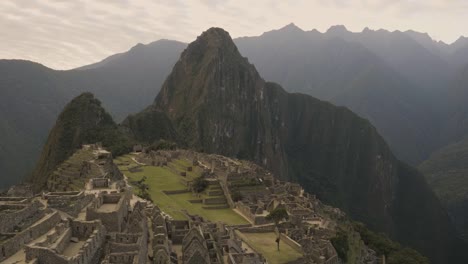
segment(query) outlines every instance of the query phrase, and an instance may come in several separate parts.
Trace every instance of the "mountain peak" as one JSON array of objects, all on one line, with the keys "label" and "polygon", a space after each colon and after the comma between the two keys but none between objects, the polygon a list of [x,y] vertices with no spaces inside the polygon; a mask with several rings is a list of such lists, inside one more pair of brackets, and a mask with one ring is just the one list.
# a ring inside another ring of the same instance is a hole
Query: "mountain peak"
[{"label": "mountain peak", "polygon": [[[211,28],[199,35],[195,41],[191,43],[183,53],[163,85],[160,92],[155,100],[158,109],[175,109],[180,110],[188,107],[189,102],[193,105],[200,104],[205,101],[218,95],[236,91],[245,88],[244,81],[251,80],[255,82],[260,78],[257,72],[253,66],[249,64],[247,59],[242,57],[228,32],[220,28]],[[176,115],[176,111],[170,113]]]},{"label": "mountain peak", "polygon": [[112,148],[115,143],[119,144],[126,141],[117,129],[117,125],[112,118],[101,105],[100,101],[94,97],[93,93],[85,92],[75,98],[67,104],[59,116],[54,126],[50,132],[42,153],[34,171],[29,180],[34,185],[33,189],[37,192],[44,187],[50,174],[58,165],[64,161],[74,153],[76,149],[80,148],[82,144],[102,142],[104,146]]},{"label": "mountain peak", "polygon": [[326,33],[338,34],[342,34],[349,33],[349,32],[345,26],[343,25],[336,25],[332,26],[328,29]]},{"label": "mountain peak", "polygon": [[234,45],[233,41],[231,37],[228,32],[221,28],[213,27],[205,31],[199,36],[197,37],[196,41],[190,45],[202,42],[206,44],[211,48],[216,47],[221,47],[227,45]]},{"label": "mountain peak", "polygon": [[279,30],[279,31],[296,32],[302,32],[304,31],[293,23],[291,23],[287,25],[280,29]]}]

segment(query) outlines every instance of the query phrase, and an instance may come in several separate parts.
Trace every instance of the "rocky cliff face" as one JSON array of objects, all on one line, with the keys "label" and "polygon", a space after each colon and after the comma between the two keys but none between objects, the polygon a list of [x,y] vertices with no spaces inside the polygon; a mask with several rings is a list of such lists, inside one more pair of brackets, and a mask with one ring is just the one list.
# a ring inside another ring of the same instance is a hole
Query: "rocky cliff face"
[{"label": "rocky cliff face", "polygon": [[103,109],[99,100],[95,99],[91,93],[83,93],[66,105],[49,134],[47,142],[37,163],[34,171],[28,181],[33,184],[34,191],[37,192],[44,188],[48,178],[54,169],[60,164],[67,159],[79,148],[84,144],[100,142],[115,153],[119,153],[124,151],[130,147],[129,141],[120,131],[117,125],[109,114]]},{"label": "rocky cliff face", "polygon": [[[365,222],[373,229],[384,231],[405,244],[415,247],[430,257],[434,263],[446,263],[450,256],[456,239],[446,214],[420,174],[395,159],[385,142],[368,121],[359,117],[346,108],[336,106],[302,94],[288,94],[277,84],[265,82],[247,59],[242,57],[226,31],[213,27],[204,33],[184,51],[164,84],[153,105],[140,115],[152,116],[147,113],[152,112],[157,116],[166,115],[171,121],[179,141],[197,150],[252,160],[271,170],[280,178],[298,181],[307,191],[318,194],[319,198],[343,209],[355,219]],[[141,132],[134,132],[140,136],[139,140],[150,141],[157,138],[143,137]],[[129,125],[131,131],[137,129]]]}]

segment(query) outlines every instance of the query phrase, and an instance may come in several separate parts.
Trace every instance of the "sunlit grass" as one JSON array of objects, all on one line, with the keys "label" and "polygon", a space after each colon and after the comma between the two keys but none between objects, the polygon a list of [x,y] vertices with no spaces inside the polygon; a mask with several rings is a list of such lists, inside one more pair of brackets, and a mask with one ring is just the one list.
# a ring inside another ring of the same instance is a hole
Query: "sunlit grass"
[{"label": "sunlit grass", "polygon": [[[115,158],[115,162],[119,168],[128,178],[130,182],[140,180],[146,175],[146,183],[150,188],[149,193],[154,203],[160,207],[165,212],[170,215],[175,219],[180,220],[186,219],[183,210],[185,210],[191,214],[196,214],[201,216],[210,221],[222,221],[228,224],[249,224],[246,220],[229,208],[223,209],[207,209],[201,208],[205,205],[198,203],[190,203],[189,200],[202,198],[206,196],[203,193],[199,198],[191,193],[187,193],[172,195],[167,195],[162,191],[181,190],[187,189],[181,181],[183,177],[175,173],[167,167],[149,166],[143,166],[139,167],[139,171],[131,173],[128,169],[139,165],[133,161],[129,155]],[[191,166],[189,162],[181,159],[182,160],[175,160],[171,163],[178,169],[183,170],[189,166]],[[194,167],[194,171],[190,174],[194,177],[202,173],[198,167]]]}]

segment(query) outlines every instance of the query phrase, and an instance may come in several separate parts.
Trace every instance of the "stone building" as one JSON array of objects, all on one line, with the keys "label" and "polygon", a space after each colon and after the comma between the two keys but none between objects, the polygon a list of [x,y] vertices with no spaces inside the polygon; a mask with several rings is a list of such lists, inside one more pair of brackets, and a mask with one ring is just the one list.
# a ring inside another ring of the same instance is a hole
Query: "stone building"
[{"label": "stone building", "polygon": [[0,262],[8,258],[23,248],[23,246],[47,233],[50,229],[60,222],[61,218],[58,212],[49,209],[45,209],[42,204],[36,201],[28,204],[20,204],[15,201],[5,202],[5,198],[4,201],[0,206]]},{"label": "stone building", "polygon": [[48,264],[52,263],[61,264],[76,264],[97,263],[101,257],[101,249],[105,239],[106,231],[104,226],[98,221],[81,221],[65,220],[50,230],[42,240],[25,247],[26,261],[33,261],[37,264]]},{"label": "stone building", "polygon": [[203,263],[210,264],[211,262],[210,252],[209,251],[208,246],[203,235],[203,232],[200,227],[193,227],[186,235],[183,240],[182,248],[183,264],[194,264]]},{"label": "stone building", "polygon": [[[149,239],[148,224],[146,212],[146,203],[140,202],[136,202],[130,210],[129,214],[124,218],[121,224],[121,230],[117,231],[116,230],[108,232],[107,238],[107,243],[105,249],[105,257],[102,264],[111,264],[115,263],[124,264],[146,264],[148,257],[148,245]],[[118,225],[118,221],[116,221],[115,225]]]},{"label": "stone building", "polygon": [[120,232],[123,230],[125,223],[125,219],[127,218],[129,210],[129,199],[131,195],[127,191],[122,193],[99,193],[97,198],[93,201],[91,205],[86,208],[86,220],[89,221],[99,219],[107,229],[110,232]]}]

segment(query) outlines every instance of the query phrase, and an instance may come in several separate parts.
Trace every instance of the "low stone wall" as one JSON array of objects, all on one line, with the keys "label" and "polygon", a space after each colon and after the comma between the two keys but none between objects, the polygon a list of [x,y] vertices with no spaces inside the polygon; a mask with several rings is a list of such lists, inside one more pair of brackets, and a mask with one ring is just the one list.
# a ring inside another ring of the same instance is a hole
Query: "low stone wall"
[{"label": "low stone wall", "polygon": [[[28,218],[37,213],[42,205],[38,202],[34,202],[34,203],[26,205],[1,205],[0,208],[0,223],[0,233],[12,232],[15,226],[19,224],[24,219]],[[3,210],[6,213],[2,213]]]},{"label": "low stone wall", "polygon": [[33,259],[35,259],[40,263],[45,263],[64,264],[68,264],[70,263],[69,259],[64,256],[56,254],[55,252],[48,248],[40,247],[26,246],[25,248],[26,256],[30,258],[26,260],[29,261]]},{"label": "low stone wall", "polygon": [[13,197],[4,196],[0,197],[0,202],[10,202],[22,204],[28,203],[32,200],[31,199],[30,197]]},{"label": "low stone wall", "polygon": [[129,252],[121,253],[111,253],[109,256],[109,264],[126,263],[136,263],[135,258],[138,254],[138,251],[134,251],[136,252],[128,253]]},{"label": "low stone wall", "polygon": [[228,204],[224,204],[226,205],[212,206],[204,206],[201,208],[211,210],[225,209],[230,208]]},{"label": "low stone wall", "polygon": [[[18,252],[24,245],[37,238],[45,234],[60,222],[61,218],[58,212],[54,212],[48,215],[47,215],[40,220],[32,226],[26,229],[19,233],[13,233],[14,236],[0,244],[1,252],[5,252],[5,256],[0,255],[0,262]],[[54,263],[53,261],[49,263]]]},{"label": "low stone wall", "polygon": [[103,204],[118,204],[120,200],[123,197],[119,194],[105,194],[102,196],[102,200]]},{"label": "low stone wall", "polygon": [[226,204],[227,202],[226,198],[222,197],[223,198],[204,198],[203,200],[203,204],[208,205],[222,204]]},{"label": "low stone wall", "polygon": [[187,200],[191,203],[201,203],[204,201],[201,199],[193,199],[191,200]]},{"label": "low stone wall", "polygon": [[81,221],[75,220],[70,223],[70,228],[71,226],[73,236],[78,238],[81,239],[85,239],[91,236],[94,231],[94,230],[98,230],[102,228],[102,224],[100,222],[96,221]]},{"label": "low stone wall", "polygon": [[244,233],[266,233],[273,232],[275,231],[275,227],[272,223],[272,225],[261,226],[255,227],[242,228],[238,228],[238,230]]},{"label": "low stone wall", "polygon": [[208,196],[219,196],[224,194],[225,193],[221,190],[214,190],[212,191],[208,191]]},{"label": "low stone wall", "polygon": [[281,241],[285,243],[297,251],[303,254],[304,253],[301,245],[295,241],[293,240],[288,236],[282,233],[280,233],[280,235]]},{"label": "low stone wall", "polygon": [[239,229],[245,228],[252,227],[252,224],[243,224],[239,225],[228,225],[228,227],[231,227]]},{"label": "low stone wall", "polygon": [[96,256],[100,250],[105,240],[106,233],[105,229],[102,225],[98,225],[97,229],[94,230],[85,242],[85,243],[80,249],[77,255],[70,257],[64,256],[45,247],[34,246],[26,246],[25,249],[26,257],[26,261],[29,261],[33,259],[37,258],[39,263],[76,264],[84,264],[93,263],[95,259],[99,259]]},{"label": "low stone wall", "polygon": [[183,189],[181,190],[163,190],[162,192],[166,194],[167,195],[172,195],[181,194],[188,193],[191,191],[187,189]]},{"label": "low stone wall", "polygon": [[95,195],[87,195],[77,199],[68,200],[66,199],[58,199],[48,200],[48,206],[52,208],[60,210],[69,214],[76,217],[80,212],[83,208],[95,199]]}]

